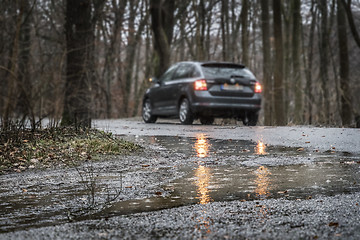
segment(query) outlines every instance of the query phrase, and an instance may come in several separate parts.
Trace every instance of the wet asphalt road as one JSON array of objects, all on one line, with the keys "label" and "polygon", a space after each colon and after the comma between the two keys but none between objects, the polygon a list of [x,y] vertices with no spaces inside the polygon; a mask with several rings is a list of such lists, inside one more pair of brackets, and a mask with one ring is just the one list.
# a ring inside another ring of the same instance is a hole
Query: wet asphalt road
[{"label": "wet asphalt road", "polygon": [[[78,169],[53,169],[0,176],[0,209],[3,214],[0,218],[0,239],[280,239],[360,239],[360,129],[297,127],[245,127],[233,125],[204,126],[200,125],[183,126],[172,120],[163,120],[156,124],[144,124],[137,119],[95,121],[95,127],[112,132],[124,138],[137,142],[145,147],[144,153],[134,156],[114,158],[95,163],[88,163]],[[79,178],[79,170],[85,177],[91,168],[95,170],[98,188],[95,200],[101,204],[109,195],[119,193],[117,200],[81,220],[68,221],[67,212],[81,209],[88,195]]]}]

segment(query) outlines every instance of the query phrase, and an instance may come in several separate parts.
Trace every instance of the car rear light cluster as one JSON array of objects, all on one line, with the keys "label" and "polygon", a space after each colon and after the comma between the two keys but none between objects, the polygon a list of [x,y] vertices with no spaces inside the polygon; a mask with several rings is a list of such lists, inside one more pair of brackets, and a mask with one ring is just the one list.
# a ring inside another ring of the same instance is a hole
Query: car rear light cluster
[{"label": "car rear light cluster", "polygon": [[194,83],[194,90],[199,91],[206,91],[207,89],[207,84],[205,79],[200,79],[202,80],[196,80]]},{"label": "car rear light cluster", "polygon": [[262,85],[258,82],[256,82],[254,88],[254,92],[257,93],[261,93],[262,91]]}]

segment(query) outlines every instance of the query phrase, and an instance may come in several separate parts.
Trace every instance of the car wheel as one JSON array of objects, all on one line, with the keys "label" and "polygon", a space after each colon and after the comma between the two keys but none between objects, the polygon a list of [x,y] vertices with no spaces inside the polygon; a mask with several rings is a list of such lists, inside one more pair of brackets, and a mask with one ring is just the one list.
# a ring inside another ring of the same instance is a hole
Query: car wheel
[{"label": "car wheel", "polygon": [[200,117],[200,120],[201,124],[206,125],[210,125],[214,123],[214,118],[212,117]]},{"label": "car wheel", "polygon": [[247,126],[256,126],[258,119],[258,112],[248,112],[242,120],[243,120],[243,124]]},{"label": "car wheel", "polygon": [[181,124],[189,124],[189,125],[193,123],[194,118],[190,108],[190,105],[188,99],[184,98],[181,102],[179,109],[179,117]]},{"label": "car wheel", "polygon": [[143,104],[142,113],[142,117],[145,123],[155,123],[157,119],[157,116],[152,115],[152,113],[151,104],[149,99],[146,99]]}]

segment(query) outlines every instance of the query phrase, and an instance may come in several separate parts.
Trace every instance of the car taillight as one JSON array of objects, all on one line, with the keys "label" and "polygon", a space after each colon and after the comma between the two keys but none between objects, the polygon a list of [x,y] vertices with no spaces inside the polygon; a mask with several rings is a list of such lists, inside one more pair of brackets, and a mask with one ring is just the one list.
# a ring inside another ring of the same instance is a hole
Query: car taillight
[{"label": "car taillight", "polygon": [[200,79],[202,80],[196,80],[194,83],[194,90],[199,91],[206,91],[207,89],[207,84],[205,79]]},{"label": "car taillight", "polygon": [[262,91],[262,87],[260,83],[256,82],[254,88],[254,92],[257,93],[261,93]]}]

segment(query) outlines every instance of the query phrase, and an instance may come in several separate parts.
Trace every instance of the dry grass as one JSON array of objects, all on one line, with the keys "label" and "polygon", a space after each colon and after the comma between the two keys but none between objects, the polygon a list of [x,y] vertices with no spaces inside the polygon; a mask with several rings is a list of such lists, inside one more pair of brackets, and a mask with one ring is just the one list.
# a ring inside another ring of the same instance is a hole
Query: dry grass
[{"label": "dry grass", "polygon": [[0,173],[13,172],[21,172],[28,169],[39,168],[43,168],[60,165],[72,165],[84,161],[97,159],[104,155],[111,155],[128,154],[142,149],[138,145],[119,139],[108,133],[93,129],[77,131],[71,128],[51,128],[42,130],[32,131],[23,130],[19,131],[15,131],[1,132],[0,137]]}]

